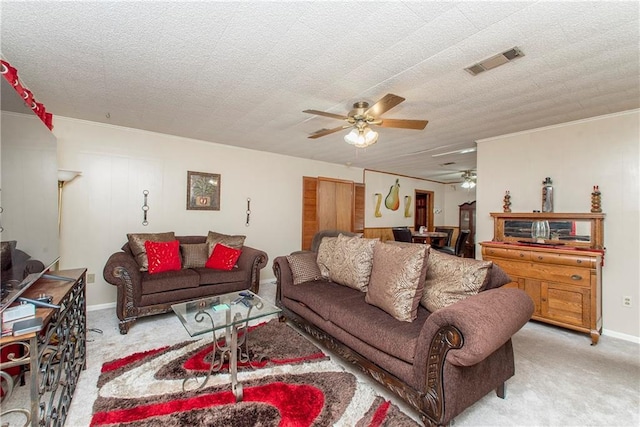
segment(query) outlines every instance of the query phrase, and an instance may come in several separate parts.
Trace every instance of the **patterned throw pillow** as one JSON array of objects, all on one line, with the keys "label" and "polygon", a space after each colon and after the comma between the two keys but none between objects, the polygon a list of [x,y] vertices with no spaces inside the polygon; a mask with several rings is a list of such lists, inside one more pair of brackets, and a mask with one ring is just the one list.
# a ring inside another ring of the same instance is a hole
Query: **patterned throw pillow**
[{"label": "patterned throw pillow", "polygon": [[323,278],[319,267],[316,260],[316,254],[313,252],[305,252],[286,256],[287,259],[292,272],[293,280],[293,284],[296,285],[306,282],[315,280],[319,280]]},{"label": "patterned throw pillow", "polygon": [[167,232],[163,233],[143,233],[127,234],[130,249],[136,261],[140,267],[140,271],[147,271],[148,267],[148,260],[145,245],[145,241],[162,242],[166,242],[175,240],[174,232]]},{"label": "patterned throw pillow", "polygon": [[146,252],[148,259],[148,270],[149,274],[154,274],[167,271],[181,270],[181,263],[179,249],[180,244],[178,240],[167,242],[160,242],[146,241],[145,244]]},{"label": "patterned throw pillow", "polygon": [[209,254],[208,251],[208,243],[201,243],[197,244],[180,244],[183,260],[183,268],[200,268],[205,267]]},{"label": "patterned throw pillow", "polygon": [[216,244],[220,243],[228,247],[238,249],[242,249],[246,236],[242,235],[228,235],[215,232],[209,230],[206,241],[208,245],[208,256],[210,256]]},{"label": "patterned throw pillow", "polygon": [[241,250],[237,249],[218,243],[215,246],[210,256],[205,265],[206,268],[224,270],[229,271],[234,267],[241,254]]},{"label": "patterned throw pillow", "polygon": [[373,265],[367,293],[365,299],[367,303],[377,306],[398,320],[409,322],[413,321],[417,316],[417,309],[421,299],[427,270],[428,245],[420,244],[409,244],[402,246],[394,244],[387,244],[378,241],[374,246],[373,257]]},{"label": "patterned throw pillow", "polygon": [[429,253],[425,286],[421,300],[423,306],[432,312],[455,303],[468,297],[477,294],[484,284],[493,262],[458,257],[446,254],[434,250]]},{"label": "patterned throw pillow", "polygon": [[318,248],[317,260],[316,261],[323,277],[328,279],[330,276],[330,274],[332,259],[335,247],[337,241],[337,237],[323,237]]},{"label": "patterned throw pillow", "polygon": [[357,237],[348,237],[340,234],[337,238],[331,261],[330,278],[333,282],[366,292],[370,277],[373,260],[373,248],[378,239],[368,239]]}]

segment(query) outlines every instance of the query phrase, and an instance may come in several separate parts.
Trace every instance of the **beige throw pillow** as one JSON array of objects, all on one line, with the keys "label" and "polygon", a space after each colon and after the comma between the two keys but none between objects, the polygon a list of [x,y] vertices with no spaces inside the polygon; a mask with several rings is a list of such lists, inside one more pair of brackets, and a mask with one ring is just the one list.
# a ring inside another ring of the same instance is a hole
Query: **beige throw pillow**
[{"label": "beige throw pillow", "polygon": [[181,244],[180,246],[182,254],[183,262],[183,268],[204,268],[209,256],[208,251],[208,243],[200,243],[198,244]]},{"label": "beige throw pillow", "polygon": [[410,244],[403,246],[378,242],[374,245],[373,258],[373,265],[365,301],[380,308],[398,320],[409,322],[413,321],[417,316],[417,309],[422,295],[427,269],[428,245],[420,244]]},{"label": "beige throw pillow", "polygon": [[340,234],[337,238],[331,261],[331,267],[329,273],[329,278],[336,283],[366,292],[371,272],[373,260],[373,248],[378,239],[368,239],[357,237],[348,237]]},{"label": "beige throw pillow", "polygon": [[493,262],[457,257],[433,250],[429,253],[426,280],[421,302],[422,305],[432,312],[455,303],[468,297],[477,294],[484,284]]},{"label": "beige throw pillow", "polygon": [[313,252],[306,252],[286,256],[292,273],[294,285],[310,281],[322,279],[323,277],[316,261],[316,254]]},{"label": "beige throw pillow", "polygon": [[175,240],[174,232],[166,232],[162,233],[135,233],[127,234],[130,249],[136,261],[140,267],[140,271],[148,271],[148,259],[145,246],[145,241],[162,242],[167,242]]},{"label": "beige throw pillow", "polygon": [[242,249],[246,236],[242,235],[228,235],[215,232],[209,230],[206,241],[208,245],[208,257],[210,256],[216,244],[220,243],[226,246],[236,249]]},{"label": "beige throw pillow", "polygon": [[335,247],[337,241],[337,237],[323,237],[318,248],[317,261],[320,270],[323,277],[328,279],[330,277],[330,273],[333,255]]}]

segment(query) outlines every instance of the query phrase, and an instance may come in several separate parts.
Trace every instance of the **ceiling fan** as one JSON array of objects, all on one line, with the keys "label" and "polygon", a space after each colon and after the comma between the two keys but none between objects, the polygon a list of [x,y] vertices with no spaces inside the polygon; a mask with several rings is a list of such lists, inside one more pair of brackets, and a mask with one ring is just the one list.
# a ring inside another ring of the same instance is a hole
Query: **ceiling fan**
[{"label": "ceiling fan", "polygon": [[475,187],[476,186],[477,176],[475,172],[476,171],[466,170],[468,171],[463,171],[462,176],[463,181],[461,185],[461,187],[466,189],[469,190]]},{"label": "ceiling fan", "polygon": [[308,138],[314,139],[334,133],[344,129],[353,127],[354,129],[344,137],[345,141],[359,148],[363,148],[373,144],[377,141],[378,134],[370,128],[371,125],[387,127],[421,130],[425,128],[429,121],[423,120],[395,119],[384,119],[379,116],[406,100],[405,98],[392,94],[387,94],[372,106],[363,101],[357,102],[353,104],[353,109],[346,115],[337,114],[316,110],[305,110],[302,112],[333,118],[348,122],[341,126],[330,129],[321,129],[311,134]]}]

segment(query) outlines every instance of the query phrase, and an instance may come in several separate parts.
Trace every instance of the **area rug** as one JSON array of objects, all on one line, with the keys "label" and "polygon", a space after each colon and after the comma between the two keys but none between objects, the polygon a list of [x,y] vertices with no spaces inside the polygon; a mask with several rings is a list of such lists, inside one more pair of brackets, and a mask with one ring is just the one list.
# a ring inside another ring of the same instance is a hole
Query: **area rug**
[{"label": "area rug", "polygon": [[219,373],[212,375],[205,387],[199,390],[183,391],[183,379],[196,375],[201,382],[208,371],[211,358],[211,341],[206,339],[191,341],[133,354],[104,363],[98,382],[98,396],[93,405],[92,426],[129,426],[133,427],[154,426],[272,426],[295,427],[318,426],[412,426],[419,425],[397,407],[376,394],[371,385],[358,379],[333,361],[317,347],[285,323],[273,320],[248,329],[247,333],[251,352],[269,357],[251,367],[239,363],[238,378],[242,383],[244,391],[244,401],[236,403],[230,388],[230,376],[225,366]]}]

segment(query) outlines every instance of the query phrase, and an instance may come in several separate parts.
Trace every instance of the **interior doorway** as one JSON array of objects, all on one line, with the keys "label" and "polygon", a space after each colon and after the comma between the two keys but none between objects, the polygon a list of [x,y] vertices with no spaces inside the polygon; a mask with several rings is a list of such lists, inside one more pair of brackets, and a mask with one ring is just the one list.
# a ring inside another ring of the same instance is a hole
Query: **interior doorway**
[{"label": "interior doorway", "polygon": [[434,196],[434,191],[417,190],[416,188],[414,197],[415,201],[414,226],[414,230],[418,231],[423,225],[429,231],[433,231],[434,226],[433,222]]}]

